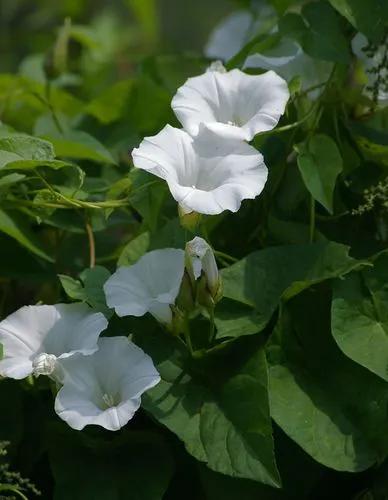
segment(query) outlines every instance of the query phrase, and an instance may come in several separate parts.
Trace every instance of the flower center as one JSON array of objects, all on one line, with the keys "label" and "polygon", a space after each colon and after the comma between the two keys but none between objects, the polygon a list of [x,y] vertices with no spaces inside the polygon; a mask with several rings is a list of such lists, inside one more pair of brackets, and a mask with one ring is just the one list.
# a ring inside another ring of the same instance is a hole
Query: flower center
[{"label": "flower center", "polygon": [[57,358],[54,354],[41,353],[33,359],[32,363],[33,371],[33,375],[37,377],[41,375],[51,375],[54,371],[56,367]]},{"label": "flower center", "polygon": [[116,406],[116,402],[114,397],[110,394],[105,393],[104,395],[103,393],[102,399],[105,405],[106,405],[106,409]]}]

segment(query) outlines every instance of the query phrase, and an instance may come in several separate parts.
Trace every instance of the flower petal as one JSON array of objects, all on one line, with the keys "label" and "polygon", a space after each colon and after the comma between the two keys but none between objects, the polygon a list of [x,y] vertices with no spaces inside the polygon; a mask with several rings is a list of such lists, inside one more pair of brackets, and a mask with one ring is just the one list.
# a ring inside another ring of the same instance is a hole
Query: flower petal
[{"label": "flower petal", "polygon": [[59,304],[53,305],[25,306],[13,313],[0,323],[0,342],[3,346],[4,358],[0,362],[0,375],[18,379],[24,378],[33,372],[33,360],[41,353],[48,353],[60,357],[66,357],[76,352],[91,353],[97,349],[97,341],[99,334],[107,327],[107,321],[101,313],[93,313],[91,308],[83,304]]},{"label": "flower petal", "polygon": [[118,316],[141,316],[148,312],[157,315],[159,310],[164,317],[169,309],[169,304],[173,304],[178,294],[184,270],[184,251],[179,249],[163,249],[150,252],[141,257],[137,263],[131,266],[119,268],[108,280],[104,286],[108,306],[114,308]]},{"label": "flower petal", "polygon": [[224,73],[213,71],[207,72],[197,77],[189,78],[185,84],[179,88],[172,101],[172,108],[185,129],[192,135],[196,135],[199,130],[199,126],[202,122],[215,132],[229,138],[251,140],[257,133],[267,131],[275,127],[284,111],[289,95],[287,83],[280,77],[272,71],[259,75],[249,75],[237,69]]},{"label": "flower petal", "polygon": [[[141,404],[141,394],[146,390],[156,385],[160,381],[160,377],[152,362],[151,358],[125,337],[108,337],[99,339],[99,350],[90,356],[75,355],[61,361],[64,373],[63,387],[58,392],[55,403],[55,412],[74,429],[79,430],[90,424],[101,426],[109,430],[117,430],[124,426],[133,416]],[[111,400],[113,404],[107,404]]]},{"label": "flower petal", "polygon": [[43,347],[44,352],[55,354],[59,358],[67,357],[78,352],[85,354],[90,354],[97,350],[97,341],[102,331],[107,328],[108,322],[103,314],[94,312],[90,307],[85,304],[77,303],[72,304],[58,304],[53,306],[57,313],[57,320],[46,336],[43,343]]},{"label": "flower petal", "polygon": [[[166,125],[158,134],[152,137],[147,137],[141,142],[140,146],[132,151],[133,162],[136,167],[150,172],[155,175],[163,179],[171,178],[178,179],[193,162],[193,153],[191,145],[192,140],[190,136],[182,130]],[[181,161],[184,157],[184,162]]]},{"label": "flower petal", "polygon": [[[187,212],[194,211],[209,215],[218,214],[225,210],[237,211],[243,199],[256,197],[263,190],[267,177],[267,170],[262,155],[254,148],[240,140],[228,139],[215,133],[206,126],[201,123],[197,136],[193,138],[183,131],[170,127],[165,129],[154,137],[145,139],[134,157],[135,166],[141,169],[145,165],[137,160],[143,156],[143,145],[151,143],[158,146],[153,152],[148,151],[146,167],[152,172],[164,177],[174,198]],[[166,165],[160,165],[160,159],[172,158],[167,171]]]}]

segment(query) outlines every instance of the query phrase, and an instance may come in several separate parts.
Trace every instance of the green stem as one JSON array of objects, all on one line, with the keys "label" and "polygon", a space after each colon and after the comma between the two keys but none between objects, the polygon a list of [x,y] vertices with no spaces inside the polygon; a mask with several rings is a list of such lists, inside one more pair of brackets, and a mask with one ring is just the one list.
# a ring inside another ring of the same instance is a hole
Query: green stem
[{"label": "green stem", "polygon": [[226,260],[228,260],[233,263],[238,262],[239,259],[236,258],[228,254],[221,251],[218,251],[214,250],[214,253],[216,257],[220,257]]},{"label": "green stem", "polygon": [[94,269],[96,260],[95,245],[95,240],[91,224],[89,219],[87,216],[86,220],[85,227],[88,239],[89,247],[89,267]]},{"label": "green stem", "polygon": [[314,115],[315,112],[318,107],[318,100],[311,108],[309,112],[302,118],[296,122],[280,127],[278,127],[269,131],[261,132],[263,133],[257,134],[260,136],[272,134],[276,134],[280,133],[294,129],[298,127],[305,122]]},{"label": "green stem", "polygon": [[309,238],[309,242],[312,243],[313,243],[314,239],[315,227],[315,201],[313,197],[311,195],[310,202],[310,219]]},{"label": "green stem", "polygon": [[[73,200],[61,195],[62,201],[57,203],[47,202],[36,202],[28,200],[5,200],[6,202],[12,204],[13,202],[16,206],[21,205],[39,208],[69,209],[80,208],[95,209],[118,208],[128,206],[128,201],[123,199],[124,200],[109,200],[98,202],[89,202]],[[54,192],[58,195],[60,193]]]}]

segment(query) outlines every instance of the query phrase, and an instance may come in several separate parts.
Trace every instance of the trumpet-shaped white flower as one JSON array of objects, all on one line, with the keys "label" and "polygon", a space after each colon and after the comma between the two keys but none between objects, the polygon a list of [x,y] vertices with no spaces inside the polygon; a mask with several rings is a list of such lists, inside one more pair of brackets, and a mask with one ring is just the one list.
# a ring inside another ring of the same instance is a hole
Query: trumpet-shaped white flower
[{"label": "trumpet-shaped white flower", "polygon": [[198,134],[200,124],[206,124],[208,128],[225,137],[234,138],[250,141],[257,133],[274,129],[285,109],[289,96],[287,82],[271,70],[261,75],[249,75],[237,69],[226,72],[209,71],[197,77],[189,78],[185,84],[179,88],[172,101],[172,108],[186,131],[193,135]]},{"label": "trumpet-shaped white flower", "polygon": [[195,238],[186,244],[186,251],[188,259],[188,265],[190,274],[192,274],[195,280],[199,279],[203,273],[205,277],[207,286],[213,298],[216,297],[219,291],[220,285],[220,279],[218,269],[212,248],[210,246],[203,238],[196,236]]},{"label": "trumpet-shaped white flower", "polygon": [[166,180],[172,195],[186,213],[193,211],[207,215],[218,214],[226,210],[236,212],[239,208],[243,199],[253,199],[263,190],[267,177],[267,168],[264,163],[263,157],[257,150],[241,140],[229,140],[211,131],[205,126],[201,124],[199,134],[194,138],[184,131],[167,125],[164,129],[155,136],[145,138],[138,148],[133,151],[133,160],[136,167],[148,171],[161,178]]},{"label": "trumpet-shaped white flower", "polygon": [[142,393],[153,387],[160,381],[160,377],[150,357],[125,337],[106,337],[99,340],[98,344],[99,350],[90,356],[77,355],[61,361],[64,374],[63,385],[56,397],[55,406],[56,413],[74,429],[81,430],[87,425],[92,424],[101,426],[109,430],[117,430],[124,426],[134,415],[140,406]]},{"label": "trumpet-shaped white flower", "polygon": [[60,378],[60,373],[56,371],[58,359],[63,359],[77,353],[90,354],[97,350],[97,341],[100,334],[107,326],[107,321],[103,314],[94,312],[85,304],[58,304],[52,305],[24,306],[9,316],[0,323],[0,342],[3,346],[3,358],[0,362],[0,376],[21,379],[31,374],[37,375],[49,375],[55,378]]},{"label": "trumpet-shaped white flower", "polygon": [[[211,35],[205,49],[205,54],[208,58],[226,61],[235,55],[254,37],[261,34],[276,34],[277,16],[273,8],[264,2],[257,6],[256,13],[249,10],[239,10],[229,15],[216,26]],[[297,76],[301,77],[302,90],[326,82],[332,69],[332,63],[311,58],[304,52],[299,44],[290,38],[282,37],[278,42],[263,50],[259,53],[250,54],[244,62],[243,69],[252,68],[260,68],[264,70],[273,70],[284,79],[288,81]],[[310,97],[317,98],[320,94],[320,88],[309,93]]]},{"label": "trumpet-shaped white flower", "polygon": [[118,316],[141,316],[149,312],[159,321],[167,324],[171,323],[172,317],[171,305],[173,305],[178,294],[184,271],[184,250],[168,248],[149,252],[141,257],[137,263],[128,267],[121,267],[105,282],[104,289],[108,306],[115,309]]}]

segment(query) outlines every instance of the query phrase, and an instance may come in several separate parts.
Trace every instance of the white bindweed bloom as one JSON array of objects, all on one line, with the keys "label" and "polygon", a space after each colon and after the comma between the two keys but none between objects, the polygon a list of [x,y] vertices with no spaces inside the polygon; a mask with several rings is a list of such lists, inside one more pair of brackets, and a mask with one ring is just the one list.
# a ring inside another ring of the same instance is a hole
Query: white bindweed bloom
[{"label": "white bindweed bloom", "polygon": [[189,78],[183,86],[179,88],[171,103],[173,110],[187,132],[194,136],[198,134],[200,124],[205,124],[211,130],[225,137],[250,141],[258,133],[268,131],[275,127],[284,111],[289,97],[288,83],[271,70],[261,75],[250,75],[236,69],[227,72],[213,71],[208,71],[200,76]]},{"label": "white bindweed bloom", "polygon": [[87,425],[94,424],[113,431],[121,428],[132,418],[140,406],[142,393],[159,383],[160,377],[150,357],[125,337],[106,337],[99,340],[98,344],[99,350],[90,356],[77,355],[60,362],[65,374],[62,388],[58,392],[55,402],[55,411],[72,429],[81,430]]},{"label": "white bindweed bloom", "polygon": [[187,263],[190,273],[196,281],[203,275],[205,276],[207,287],[211,293],[212,297],[216,297],[220,288],[220,279],[218,269],[212,248],[210,246],[203,238],[197,236],[186,244]]},{"label": "white bindweed bloom", "polygon": [[184,250],[168,248],[149,252],[143,256],[133,265],[126,267],[121,267],[105,282],[104,289],[108,306],[115,309],[118,316],[141,316],[149,312],[160,322],[170,324],[172,319],[172,312],[170,306],[174,304],[179,291],[184,271]]},{"label": "white bindweed bloom", "polygon": [[42,375],[47,375],[60,380],[60,374],[57,370],[57,360],[66,358],[77,353],[88,355],[97,350],[97,341],[100,334],[107,326],[107,321],[103,314],[93,312],[91,308],[84,304],[59,304],[53,305],[24,306],[0,322],[0,342],[3,346],[3,358],[0,362],[0,376],[21,379],[33,374],[37,376]]},{"label": "white bindweed bloom", "polygon": [[166,180],[172,195],[179,204],[184,213],[195,212],[211,215],[218,214],[226,210],[236,212],[240,207],[242,200],[255,198],[263,189],[267,179],[267,168],[264,163],[263,156],[254,148],[243,141],[227,139],[209,130],[205,125],[201,125],[198,135],[194,138],[185,131],[167,125],[164,129],[155,136],[145,138],[137,149],[132,153],[135,166]]},{"label": "white bindweed bloom", "polygon": [[208,41],[204,50],[206,56],[210,59],[219,59],[227,61],[237,54],[248,42],[259,35],[267,35],[277,23],[277,17],[274,8],[265,2],[263,2],[254,9],[243,9],[235,11],[228,15],[220,21],[211,33]]},{"label": "white bindweed bloom", "polygon": [[[301,79],[301,88],[304,90],[308,88],[326,82],[334,65],[329,62],[315,59],[307,55],[296,41],[286,37],[282,37],[266,48],[262,48],[260,52],[255,52],[249,55],[244,62],[243,69],[254,69],[273,70],[288,82],[298,75]],[[229,15],[218,24],[211,34],[205,49],[205,55],[209,58],[227,61],[237,54],[251,39],[260,35],[276,35],[277,16],[273,8],[264,2],[254,10],[239,10]],[[310,97],[316,98],[321,94],[319,88],[309,93]]]}]

